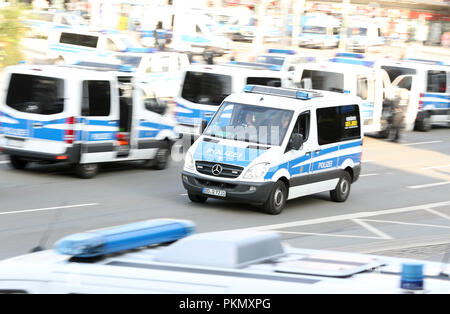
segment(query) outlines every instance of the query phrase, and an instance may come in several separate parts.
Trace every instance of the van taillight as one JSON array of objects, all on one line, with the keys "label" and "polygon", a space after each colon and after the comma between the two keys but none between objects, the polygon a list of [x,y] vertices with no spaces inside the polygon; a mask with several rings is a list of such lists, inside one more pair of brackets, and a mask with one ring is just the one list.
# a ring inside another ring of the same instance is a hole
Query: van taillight
[{"label": "van taillight", "polygon": [[69,127],[65,130],[64,139],[65,143],[69,144],[73,144],[73,143],[75,140],[75,132],[74,128],[75,122],[75,118],[73,117],[71,117],[66,119],[66,123]]},{"label": "van taillight", "polygon": [[419,111],[423,109],[423,102],[421,99],[419,102],[418,109]]}]

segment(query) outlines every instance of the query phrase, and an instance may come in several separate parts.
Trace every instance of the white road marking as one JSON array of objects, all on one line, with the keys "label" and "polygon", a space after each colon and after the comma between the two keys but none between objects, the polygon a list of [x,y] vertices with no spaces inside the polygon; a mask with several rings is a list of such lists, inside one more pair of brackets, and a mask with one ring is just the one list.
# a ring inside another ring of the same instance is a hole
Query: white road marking
[{"label": "white road marking", "polygon": [[408,146],[423,145],[428,144],[441,143],[444,141],[431,141],[427,142],[423,142],[411,143],[403,144],[404,146]]},{"label": "white road marking", "polygon": [[434,166],[422,168],[422,169],[426,170],[433,169],[439,169],[446,168],[450,167],[450,164],[446,165],[436,166]]},{"label": "white road marking", "polygon": [[357,219],[353,219],[352,221],[357,224],[358,224],[369,231],[379,236],[381,240],[382,239],[390,240],[394,239],[390,236],[381,231],[367,223],[367,222]]},{"label": "white road marking", "polygon": [[375,173],[373,174],[363,174],[359,176],[361,177],[368,177],[372,176],[376,176],[380,175]]},{"label": "white road marking", "polygon": [[276,230],[272,230],[279,233],[289,234],[304,235],[320,236],[331,237],[341,237],[350,238],[369,239],[381,239],[383,238],[377,237],[362,236],[348,235],[344,235],[330,234],[316,233],[298,232],[284,231]]},{"label": "white road marking", "polygon": [[187,196],[189,194],[185,193],[184,194],[180,194],[180,196]]},{"label": "white road marking", "polygon": [[445,219],[450,220],[450,216],[447,215],[432,209],[424,209],[427,211],[438,216],[440,216],[440,217]]},{"label": "white road marking", "polygon": [[5,164],[9,163],[9,161],[0,161],[0,164]]},{"label": "white road marking", "polygon": [[236,230],[245,231],[261,231],[274,230],[304,226],[310,225],[327,223],[346,220],[361,219],[365,219],[371,217],[391,214],[395,214],[414,211],[420,210],[431,209],[437,207],[445,206],[450,205],[450,201],[445,201],[447,202],[443,202],[424,204],[420,205],[401,208],[392,209],[376,211],[368,212],[362,212],[328,217],[312,219],[308,220],[303,220],[277,224],[246,228],[238,229]]},{"label": "white road marking", "polygon": [[376,161],[373,160],[363,160],[360,162],[365,163],[371,163]]},{"label": "white road marking", "polygon": [[443,181],[445,182],[440,182],[428,184],[412,186],[408,186],[408,188],[413,189],[418,189],[432,187],[444,185],[450,184],[450,181]]},{"label": "white road marking", "polygon": [[375,222],[382,223],[398,224],[403,225],[407,225],[424,227],[441,228],[446,229],[450,229],[450,226],[435,225],[425,224],[412,223],[402,222],[395,221],[381,220],[365,219],[365,221]]},{"label": "white road marking", "polygon": [[100,204],[97,203],[93,203],[89,204],[84,204],[74,205],[64,206],[52,207],[36,209],[23,210],[6,212],[1,212],[0,215],[8,215],[19,214],[35,212],[46,211],[61,209],[77,208],[82,207],[96,206]]}]

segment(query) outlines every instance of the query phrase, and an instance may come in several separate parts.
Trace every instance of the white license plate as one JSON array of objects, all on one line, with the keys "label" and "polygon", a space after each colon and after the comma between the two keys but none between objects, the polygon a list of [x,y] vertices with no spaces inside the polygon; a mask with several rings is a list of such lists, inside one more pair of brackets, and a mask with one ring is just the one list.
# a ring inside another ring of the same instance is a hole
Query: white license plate
[{"label": "white license plate", "polygon": [[8,146],[18,148],[23,148],[24,146],[24,140],[7,139],[6,144]]},{"label": "white license plate", "polygon": [[226,191],[222,190],[213,189],[207,188],[203,188],[203,194],[211,195],[216,196],[222,197],[226,197]]}]

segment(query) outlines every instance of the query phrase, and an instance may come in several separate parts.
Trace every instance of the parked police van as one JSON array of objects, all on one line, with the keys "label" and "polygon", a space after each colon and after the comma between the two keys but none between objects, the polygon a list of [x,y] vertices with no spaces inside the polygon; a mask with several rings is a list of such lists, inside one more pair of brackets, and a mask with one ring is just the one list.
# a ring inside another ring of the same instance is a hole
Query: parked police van
[{"label": "parked police van", "polygon": [[400,61],[396,61],[385,59],[380,62],[380,67],[387,72],[392,82],[394,88],[406,90],[408,108],[405,114],[405,125],[407,130],[416,129],[422,131],[429,131],[434,123],[450,123],[450,65],[443,62],[434,60],[412,59],[407,59]]},{"label": "parked police van", "polygon": [[0,294],[88,294],[108,293],[123,294],[127,293],[168,294],[295,294],[339,293],[352,294],[446,293],[450,290],[449,265],[430,262],[372,255],[294,248],[283,243],[279,234],[274,232],[228,231],[195,234],[195,225],[189,221],[165,219],[138,222],[121,226],[69,235],[58,241],[53,249],[11,258],[0,262]]},{"label": "parked police van", "polygon": [[142,47],[133,37],[114,31],[108,32],[92,32],[84,30],[66,30],[58,31],[56,30],[50,35],[48,40],[49,44],[47,58],[53,60],[57,64],[74,64],[81,61],[86,61],[103,63],[107,63],[123,53],[147,53],[154,52],[155,49]]},{"label": "parked police van", "polygon": [[363,135],[361,121],[361,99],[336,93],[311,91],[250,85],[245,88],[245,92],[233,94],[226,98],[202,135],[187,152],[181,180],[192,202],[205,202],[209,197],[258,204],[262,205],[264,211],[270,214],[279,214],[285,208],[287,200],[311,194],[328,191],[334,201],[343,202],[348,198],[351,186],[358,178],[361,170],[361,160]]},{"label": "parked police van", "polygon": [[365,58],[364,54],[350,53],[337,53],[336,56],[325,62],[306,64],[302,64],[299,71],[295,74],[293,81],[299,87],[303,88],[327,91],[331,91],[353,96],[359,96],[362,100],[362,115],[361,117],[365,133],[382,133],[386,130],[383,121],[383,102],[390,97],[391,85],[388,74],[382,69],[380,69],[375,61]]},{"label": "parked police van", "polygon": [[30,161],[61,162],[68,162],[74,165],[76,173],[83,178],[91,178],[98,172],[99,163],[135,160],[145,160],[147,166],[153,166],[160,169],[165,168],[168,163],[171,143],[177,138],[172,118],[164,115],[164,105],[155,98],[148,86],[125,73],[111,72],[110,68],[103,70],[80,66],[49,66],[21,65],[6,68],[5,91],[0,104],[0,146],[4,152],[10,156],[12,166],[17,169],[24,169]]},{"label": "parked police van", "polygon": [[212,117],[224,99],[230,94],[242,91],[245,86],[249,84],[265,85],[279,87],[287,84],[287,75],[281,72],[268,70],[263,68],[259,65],[251,63],[240,64],[216,65],[192,65],[185,71],[179,96],[175,98],[176,105],[175,110],[176,119],[179,126],[180,133],[196,137],[200,134],[201,120],[210,121]]}]

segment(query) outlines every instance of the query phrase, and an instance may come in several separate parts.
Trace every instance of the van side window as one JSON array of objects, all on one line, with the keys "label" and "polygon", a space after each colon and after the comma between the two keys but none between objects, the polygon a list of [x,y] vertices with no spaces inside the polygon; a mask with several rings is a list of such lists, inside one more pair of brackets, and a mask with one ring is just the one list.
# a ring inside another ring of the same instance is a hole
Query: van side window
[{"label": "van side window", "polygon": [[18,111],[37,114],[47,115],[51,115],[63,112],[64,110],[64,80],[56,78],[14,73],[11,76],[8,88],[6,100],[6,105]]},{"label": "van side window", "polygon": [[346,106],[323,108],[317,109],[317,116],[318,138],[319,145],[325,145],[348,140],[356,139],[360,138],[361,131],[359,110],[357,105],[350,105]]},{"label": "van side window", "polygon": [[93,48],[96,48],[97,46],[98,41],[98,37],[96,36],[71,33],[67,33],[63,32],[60,37],[60,43],[65,44],[75,45]]},{"label": "van side window", "polygon": [[357,82],[357,96],[361,97],[361,99],[366,100],[368,97],[368,79],[365,77],[358,77]]},{"label": "van side window", "polygon": [[444,93],[446,92],[447,82],[447,75],[446,71],[428,71],[427,76],[427,92],[440,93]]},{"label": "van side window", "polygon": [[111,102],[111,90],[109,81],[96,81],[83,81],[82,107],[82,116],[109,116],[110,112]]},{"label": "van side window", "polygon": [[275,87],[281,87],[281,79],[277,78],[259,77],[248,77],[246,83],[248,85],[261,85]]},{"label": "van side window", "polygon": [[297,133],[303,135],[304,141],[305,142],[308,140],[310,131],[310,111],[308,111],[300,114],[294,126],[293,133],[293,134]]}]

